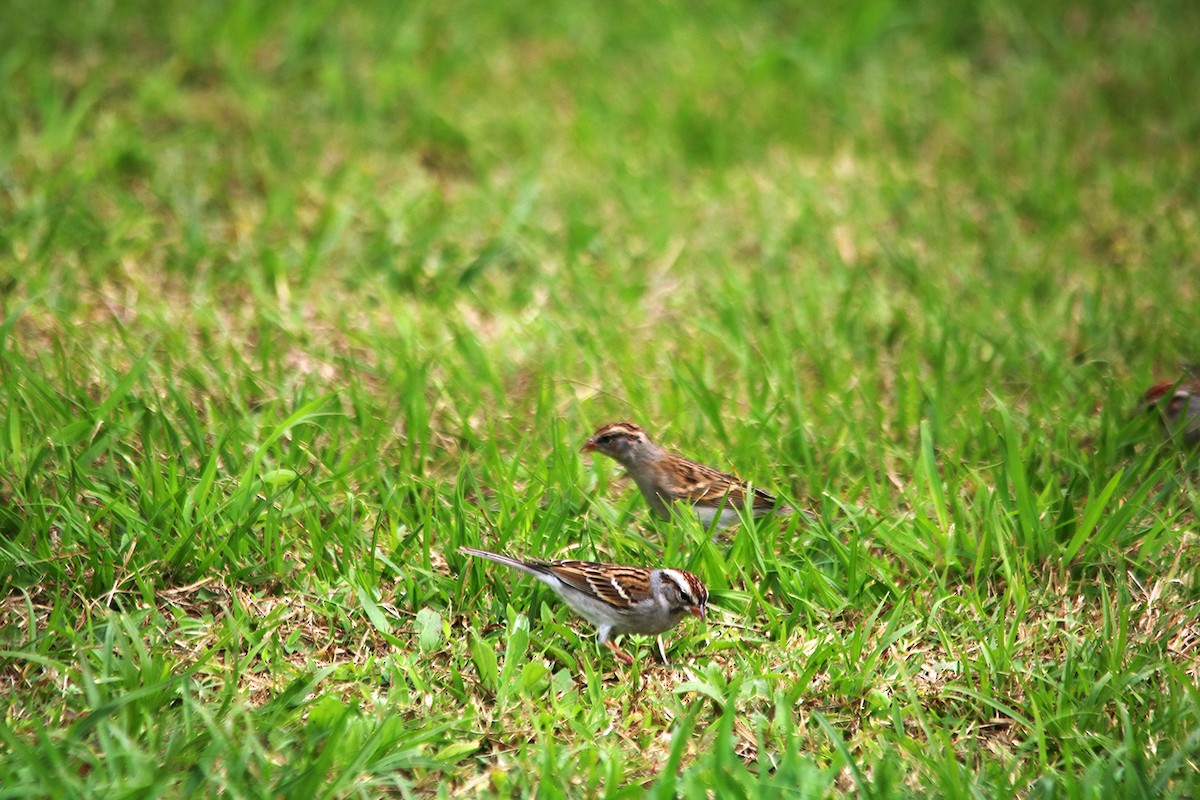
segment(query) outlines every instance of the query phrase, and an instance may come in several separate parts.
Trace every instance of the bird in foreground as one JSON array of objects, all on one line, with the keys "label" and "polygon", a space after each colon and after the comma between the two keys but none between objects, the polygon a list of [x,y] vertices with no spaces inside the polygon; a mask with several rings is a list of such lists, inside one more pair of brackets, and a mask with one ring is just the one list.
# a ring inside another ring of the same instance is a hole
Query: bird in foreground
[{"label": "bird in foreground", "polygon": [[680,502],[691,506],[706,528],[717,518],[719,527],[726,527],[739,521],[739,512],[749,503],[752,513],[757,518],[770,514],[788,515],[794,512],[790,507],[778,505],[776,498],[761,489],[755,488],[733,475],[712,468],[665,449],[652,441],[641,427],[629,422],[615,422],[600,427],[584,445],[581,452],[599,452],[621,463],[638,486],[653,511],[663,518],[670,518],[669,503]]},{"label": "bird in foreground", "polygon": [[1193,370],[1189,370],[1187,375],[1180,380],[1157,383],[1144,393],[1140,407],[1146,410],[1157,410],[1163,425],[1169,435],[1180,437],[1185,445],[1194,446],[1200,443],[1200,379]]},{"label": "bird in foreground", "polygon": [[687,613],[703,619],[706,613],[708,597],[706,586],[693,574],[683,570],[666,568],[661,569],[572,560],[526,560],[480,549],[461,547],[460,552],[490,560],[526,573],[547,584],[576,613],[598,627],[598,641],[613,651],[617,658],[628,665],[634,660],[616,646],[613,637],[625,634],[658,635],[676,626]]}]

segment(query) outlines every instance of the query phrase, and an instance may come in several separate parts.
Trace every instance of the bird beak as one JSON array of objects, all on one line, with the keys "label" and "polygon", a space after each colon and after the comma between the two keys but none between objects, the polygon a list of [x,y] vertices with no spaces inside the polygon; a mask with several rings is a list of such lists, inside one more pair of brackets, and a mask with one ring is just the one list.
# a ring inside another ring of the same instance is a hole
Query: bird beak
[{"label": "bird beak", "polygon": [[593,452],[596,448],[596,444],[594,439],[589,439],[582,447],[580,451],[582,453],[586,453]]},{"label": "bird beak", "polygon": [[692,606],[687,609],[691,614],[698,618],[704,618],[706,613],[706,608],[702,606]]}]

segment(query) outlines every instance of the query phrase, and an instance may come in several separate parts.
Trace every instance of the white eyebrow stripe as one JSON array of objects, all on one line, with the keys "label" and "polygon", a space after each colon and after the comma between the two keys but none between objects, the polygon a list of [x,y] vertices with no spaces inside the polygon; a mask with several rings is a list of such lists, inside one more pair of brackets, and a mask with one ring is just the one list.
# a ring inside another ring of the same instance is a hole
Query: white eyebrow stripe
[{"label": "white eyebrow stripe", "polygon": [[668,568],[662,570],[663,574],[675,583],[681,594],[686,599],[693,599],[694,594],[691,588],[691,584],[687,579],[680,571]]}]

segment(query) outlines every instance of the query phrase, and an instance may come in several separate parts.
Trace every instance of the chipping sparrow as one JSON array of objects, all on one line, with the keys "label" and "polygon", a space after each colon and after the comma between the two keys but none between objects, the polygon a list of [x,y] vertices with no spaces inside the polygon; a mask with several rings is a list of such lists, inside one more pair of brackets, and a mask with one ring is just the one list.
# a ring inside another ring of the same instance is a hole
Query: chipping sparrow
[{"label": "chipping sparrow", "polygon": [[612,640],[615,636],[632,633],[656,635],[675,627],[686,613],[703,618],[706,612],[708,593],[703,583],[692,573],[676,569],[660,569],[571,560],[525,560],[475,548],[461,547],[459,552],[487,559],[524,572],[546,583],[575,612],[597,626],[599,642],[611,649],[620,660],[627,664],[633,664],[632,657],[620,650]]},{"label": "chipping sparrow", "polygon": [[669,517],[668,503],[678,501],[691,506],[704,526],[708,527],[719,513],[718,527],[726,527],[738,521],[740,509],[745,506],[747,492],[751,492],[751,507],[755,518],[770,514],[792,514],[792,508],[778,505],[776,498],[764,491],[750,486],[735,476],[709,467],[667,450],[653,442],[639,426],[628,422],[618,422],[601,426],[584,445],[581,452],[599,451],[621,463],[636,483],[653,511],[665,518]]},{"label": "chipping sparrow", "polygon": [[1148,389],[1143,396],[1141,407],[1145,409],[1157,409],[1164,427],[1171,436],[1179,435],[1186,446],[1194,446],[1200,443],[1200,379],[1189,369],[1187,376],[1178,381],[1158,383]]}]

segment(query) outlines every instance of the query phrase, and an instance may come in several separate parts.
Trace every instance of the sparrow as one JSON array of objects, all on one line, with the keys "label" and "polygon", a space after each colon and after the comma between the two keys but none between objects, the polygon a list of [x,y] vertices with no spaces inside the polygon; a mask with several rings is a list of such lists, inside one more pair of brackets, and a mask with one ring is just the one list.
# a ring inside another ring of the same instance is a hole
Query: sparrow
[{"label": "sparrow", "polygon": [[1200,378],[1190,369],[1187,375],[1180,380],[1157,383],[1146,391],[1139,406],[1143,410],[1156,410],[1167,433],[1172,436],[1179,435],[1186,446],[1194,446],[1200,443]]},{"label": "sparrow", "polygon": [[653,511],[663,518],[670,518],[669,503],[678,502],[690,505],[706,528],[716,519],[722,528],[736,523],[748,497],[752,512],[756,518],[771,514],[790,515],[793,511],[789,506],[779,506],[776,498],[761,489],[755,488],[733,475],[712,468],[670,451],[653,442],[638,425],[628,422],[617,422],[601,426],[583,446],[581,452],[599,452],[621,463],[638,486]]},{"label": "sparrow", "polygon": [[490,560],[526,573],[547,584],[577,614],[597,626],[599,642],[613,651],[617,658],[628,665],[633,663],[632,657],[620,650],[613,641],[614,637],[625,634],[658,635],[676,626],[687,613],[702,619],[706,614],[708,595],[705,585],[691,572],[670,568],[658,569],[574,560],[526,560],[475,548],[461,547],[460,552]]}]

